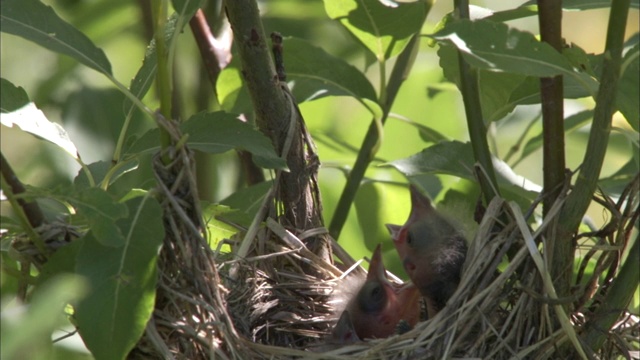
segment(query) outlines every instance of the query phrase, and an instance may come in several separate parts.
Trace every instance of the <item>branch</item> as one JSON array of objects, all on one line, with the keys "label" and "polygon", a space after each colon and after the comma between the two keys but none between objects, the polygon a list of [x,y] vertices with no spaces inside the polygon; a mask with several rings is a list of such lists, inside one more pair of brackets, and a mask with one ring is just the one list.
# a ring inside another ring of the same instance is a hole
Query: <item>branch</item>
[{"label": "branch", "polygon": [[224,31],[218,40],[212,33],[204,13],[202,9],[198,9],[194,16],[190,21],[189,24],[196,42],[211,84],[215,95],[216,91],[216,83],[221,70],[227,66],[231,60],[231,45],[233,38],[230,33]]},{"label": "branch", "polygon": [[[462,56],[458,53],[460,80],[460,90],[462,94],[470,139],[473,150],[475,160],[484,170],[490,182],[480,181],[480,186],[487,204],[496,196],[501,196],[498,187],[486,136],[487,132],[482,115],[482,110],[480,101],[477,77],[473,72]],[[454,0],[454,7],[460,19],[469,19],[469,5],[467,0]]]},{"label": "branch", "polygon": [[[224,4],[237,46],[244,78],[256,115],[256,123],[262,132],[270,137],[277,152],[286,159],[289,172],[282,172],[275,176],[278,180],[276,197],[282,204],[283,216],[280,220],[300,231],[323,226],[320,201],[316,179],[318,160],[314,152],[313,145],[304,125],[304,121],[293,98],[284,82],[280,82],[267,44],[256,0],[227,0]],[[331,262],[330,244],[324,236],[316,236],[305,240],[306,244],[311,251]]]},{"label": "branch", "polygon": [[[380,138],[378,126],[376,119],[373,119],[366,134],[352,170],[349,174],[347,181],[339,200],[333,217],[329,227],[329,231],[333,238],[337,240],[346,221],[350,209],[360,184],[368,167],[374,156]],[[407,77],[409,72],[413,65],[419,48],[419,40],[418,36],[414,36],[399,56],[395,64],[390,77],[389,82],[386,86],[386,98],[383,104],[383,115],[380,121],[381,126],[385,123],[393,103],[401,85]]]},{"label": "branch", "polygon": [[608,335],[609,330],[619,318],[621,313],[626,309],[634,294],[632,283],[637,285],[640,274],[637,259],[640,258],[640,238],[637,236],[632,246],[625,262],[620,271],[613,281],[607,295],[591,318],[585,325],[582,337],[584,344],[588,344],[594,352],[599,350],[602,346]]},{"label": "branch", "polygon": [[[596,98],[596,103],[594,111],[594,117],[584,158],[573,190],[569,195],[561,211],[558,224],[558,238],[565,239],[571,237],[578,227],[591,201],[592,196],[595,191],[606,152],[610,133],[612,116],[615,109],[615,100],[622,59],[622,53],[626,22],[629,8],[630,0],[613,0],[610,13],[600,86]],[[571,272],[571,266],[566,270]]]}]

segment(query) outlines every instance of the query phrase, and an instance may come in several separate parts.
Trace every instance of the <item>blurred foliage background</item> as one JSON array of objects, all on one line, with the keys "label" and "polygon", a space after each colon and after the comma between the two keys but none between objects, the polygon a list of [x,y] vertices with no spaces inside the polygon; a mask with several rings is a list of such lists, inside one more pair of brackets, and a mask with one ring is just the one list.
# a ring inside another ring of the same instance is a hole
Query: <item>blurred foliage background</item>
[{"label": "blurred foliage background", "polygon": [[[451,139],[468,140],[462,100],[456,86],[444,80],[435,48],[429,47],[427,39],[423,37],[418,58],[408,79],[402,87],[392,109],[394,116],[386,123],[383,143],[360,189],[339,241],[356,259],[369,255],[376,244],[382,242],[386,252],[393,251],[384,223],[403,224],[409,212],[409,198],[405,177],[391,167],[377,167],[387,162],[410,156],[430,145],[429,139],[421,136],[414,123],[428,126]],[[110,159],[125,115],[122,104],[124,97],[104,77],[66,57],[60,56],[16,37],[1,33],[1,76],[24,89],[50,120],[58,122],[68,131],[85,163]],[[126,85],[140,67],[150,35],[143,19],[140,0],[44,0],[64,19],[86,34],[95,44],[103,49],[112,64],[115,77]],[[329,222],[345,182],[344,170],[352,166],[370,121],[371,114],[354,99],[343,97],[326,97],[299,105],[317,147],[322,166],[319,174],[325,221]],[[260,2],[266,34],[276,30],[284,36],[303,38],[333,55],[346,60],[368,74],[373,84],[378,84],[376,69],[369,69],[370,56],[340,24],[327,18],[322,0],[272,0]],[[2,127],[1,138],[2,152],[24,183],[46,188],[72,182],[80,167],[75,162],[52,144],[40,141],[18,129]],[[218,106],[188,26],[178,40],[174,73],[179,111],[183,117]],[[476,184],[449,176],[431,175],[422,182],[430,184],[428,191],[444,211],[452,214],[469,235],[473,234],[472,212],[479,193]],[[223,155],[200,156],[199,174],[203,200],[221,202],[244,185],[236,153],[230,152]],[[493,153],[502,158],[514,147],[523,144],[541,128],[539,106],[521,106],[505,118],[490,125],[490,143]],[[567,43],[576,43],[588,52],[600,53],[604,47],[608,9],[564,13],[563,30]],[[638,155],[632,151],[633,134],[627,122],[616,114],[602,177],[612,174],[634,157],[638,163]],[[566,138],[567,167],[575,169],[583,157],[589,127],[573,130]],[[508,162],[517,173],[538,184],[542,184],[541,151],[536,151],[515,164],[518,155]],[[141,161],[140,170],[125,177],[116,184],[125,191],[128,187],[153,184],[148,161]],[[431,33],[436,23],[453,8],[452,2],[440,1],[434,5],[422,33]],[[592,107],[591,99],[567,100],[567,115]],[[530,17],[507,24],[538,34],[537,17]],[[494,1],[473,1],[474,5],[499,10],[516,7],[512,2]],[[149,118],[137,115],[132,131],[140,134],[153,126]],[[627,25],[627,38],[638,32],[638,10],[631,10]],[[604,222],[602,211],[594,206],[588,213],[597,227]],[[403,274],[400,264],[391,256],[384,260],[393,273]],[[2,294],[12,293],[13,281],[2,272]],[[159,107],[153,89],[144,100],[151,109]],[[44,210],[55,215],[57,205],[44,203]],[[533,121],[532,130],[518,143],[519,137]],[[66,349],[59,348],[59,358],[70,358]],[[8,216],[10,209],[3,204],[1,213]]]}]

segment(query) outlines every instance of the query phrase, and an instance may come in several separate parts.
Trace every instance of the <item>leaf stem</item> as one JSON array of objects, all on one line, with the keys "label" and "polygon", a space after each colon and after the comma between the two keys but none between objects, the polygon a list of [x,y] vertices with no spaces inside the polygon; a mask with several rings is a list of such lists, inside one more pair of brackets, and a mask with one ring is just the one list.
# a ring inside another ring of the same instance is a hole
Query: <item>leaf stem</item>
[{"label": "leaf stem", "polygon": [[[166,119],[172,119],[171,107],[172,105],[171,74],[169,54],[164,37],[166,20],[168,15],[168,0],[154,0],[153,5],[153,14],[155,21],[154,37],[156,44],[156,52],[158,68],[156,75],[157,86],[159,95],[160,105],[160,114]],[[171,137],[166,130],[160,125],[160,140],[162,151],[171,145]],[[163,161],[166,163],[170,160],[163,157]]]},{"label": "leaf stem", "polygon": [[[500,196],[487,139],[487,133],[483,118],[476,76],[458,50],[458,55],[460,79],[460,89],[463,99],[467,121],[470,140],[473,150],[475,160],[484,170],[490,183],[484,181],[480,181],[480,186],[487,204],[496,196]],[[455,0],[454,5],[455,11],[460,19],[469,19],[469,5],[467,0]]]},{"label": "leaf stem", "polygon": [[329,232],[334,239],[338,240],[339,236],[348,216],[348,214],[360,184],[369,165],[373,159],[378,146],[381,133],[381,129],[388,117],[392,105],[401,85],[407,77],[409,72],[413,65],[419,48],[419,35],[414,35],[396,61],[386,87],[386,94],[382,104],[383,116],[378,120],[374,118],[371,123],[368,129],[353,167],[347,178],[346,183],[335,210],[334,215],[329,226]]}]

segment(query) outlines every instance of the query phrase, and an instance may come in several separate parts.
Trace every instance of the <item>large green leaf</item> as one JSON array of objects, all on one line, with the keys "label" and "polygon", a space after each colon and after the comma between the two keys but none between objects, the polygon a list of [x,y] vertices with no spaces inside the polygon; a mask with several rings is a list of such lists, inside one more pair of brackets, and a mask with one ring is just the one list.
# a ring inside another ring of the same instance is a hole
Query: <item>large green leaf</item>
[{"label": "large green leaf", "polygon": [[76,272],[86,277],[91,285],[91,290],[87,297],[77,305],[75,314],[80,334],[87,347],[98,360],[124,359],[143,333],[154,307],[157,272],[156,266],[158,251],[164,236],[162,217],[162,211],[158,203],[150,197],[133,199],[127,203],[130,216],[119,221],[117,225],[125,236],[124,245],[117,247],[111,247],[100,244],[91,233],[84,237],[82,246],[78,254]]},{"label": "large green leaf", "polygon": [[375,115],[381,113],[375,90],[363,73],[340,58],[337,58],[303,40],[294,38],[286,38],[284,42],[284,62],[288,79],[294,80],[293,92],[298,101],[307,101],[327,96],[339,96],[344,95],[353,97],[359,101]]},{"label": "large green leaf", "polygon": [[0,78],[0,113],[8,113],[19,109],[26,105],[30,102],[28,96],[26,92],[22,87],[18,87],[13,84],[9,81],[3,78]]},{"label": "large green leaf", "polygon": [[79,214],[86,218],[94,238],[97,241],[104,246],[118,247],[123,245],[126,240],[125,235],[116,224],[117,220],[128,216],[127,205],[116,202],[109,193],[99,188],[86,188],[80,192],[78,197],[69,200],[75,207]]},{"label": "large green leaf", "polygon": [[636,131],[640,131],[640,117],[639,110],[640,94],[639,90],[640,84],[640,58],[639,45],[637,44],[626,53],[623,59],[623,66],[621,76],[619,80],[618,89],[616,96],[616,105],[618,109],[625,117],[631,126]]},{"label": "large green leaf", "polygon": [[[209,153],[221,153],[235,148],[245,150],[253,154],[257,165],[267,168],[285,169],[286,165],[285,161],[277,155],[269,139],[250,125],[239,120],[235,116],[222,111],[212,113],[202,112],[195,115],[182,123],[180,127],[183,133],[188,136],[187,143],[191,148]],[[158,129],[153,129],[140,138],[128,151],[129,155],[142,152],[155,151],[159,149],[158,140],[160,135]]]},{"label": "large green leaf", "polygon": [[22,37],[50,50],[72,57],[81,63],[104,74],[111,75],[111,65],[103,51],[93,44],[91,40],[74,27],[63,20],[54,12],[52,8],[36,0],[2,0],[2,11],[0,15],[0,29],[4,32]]},{"label": "large green leaf", "polygon": [[[477,181],[473,173],[475,161],[473,155],[473,151],[470,143],[464,143],[457,141],[450,141],[436,144],[425,149],[419,153],[403,159],[395,160],[385,165],[392,166],[408,177],[413,177],[418,175],[431,173],[452,175],[473,181]],[[508,189],[520,197],[529,199],[533,199],[540,190],[540,187],[523,177],[518,175],[505,163],[501,160],[493,157],[493,165],[497,175],[499,185]]]},{"label": "large green leaf", "polygon": [[386,6],[377,1],[367,0],[324,0],[325,9],[330,18],[338,20],[368,49],[381,61],[388,59],[399,54],[406,45],[412,35],[420,31],[421,27],[432,4],[432,0],[425,0],[408,3],[402,3],[395,7]]},{"label": "large green leaf", "polygon": [[499,72],[506,72],[528,76],[541,77],[550,77],[561,75],[579,83],[591,96],[597,92],[598,83],[593,77],[586,73],[574,69],[568,59],[547,44],[538,41],[533,34],[508,27],[507,25],[486,20],[470,21],[466,19],[449,23],[445,27],[431,36],[438,41],[447,41],[455,45],[469,64],[483,70]]}]

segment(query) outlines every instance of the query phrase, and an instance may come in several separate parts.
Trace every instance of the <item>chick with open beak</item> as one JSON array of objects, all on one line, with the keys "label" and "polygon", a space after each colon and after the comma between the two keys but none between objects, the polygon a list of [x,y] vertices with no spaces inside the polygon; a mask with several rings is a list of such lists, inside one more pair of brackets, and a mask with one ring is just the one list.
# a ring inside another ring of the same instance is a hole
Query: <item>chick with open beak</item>
[{"label": "chick with open beak", "polygon": [[457,229],[431,205],[430,200],[419,192],[415,187],[410,186],[412,208],[408,219],[403,226],[388,224],[386,225],[390,233],[405,270],[412,281],[426,299],[428,317],[431,318],[444,307],[455,291],[460,281],[461,273],[467,250],[466,242],[462,232]]},{"label": "chick with open beak", "polygon": [[394,284],[388,280],[382,259],[381,247],[379,244],[373,253],[366,280],[359,290],[349,301],[333,332],[333,337],[342,342],[350,342],[368,338],[384,338],[397,333],[399,324],[404,327],[413,327],[418,322],[420,315],[420,295],[416,287],[411,284],[403,286]]}]

